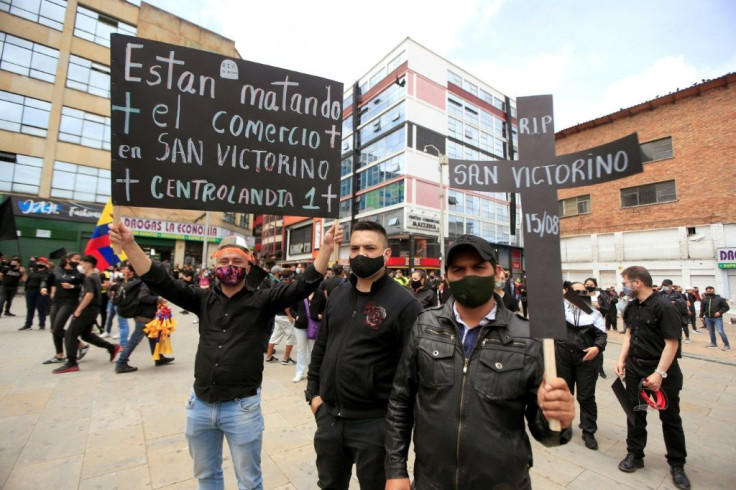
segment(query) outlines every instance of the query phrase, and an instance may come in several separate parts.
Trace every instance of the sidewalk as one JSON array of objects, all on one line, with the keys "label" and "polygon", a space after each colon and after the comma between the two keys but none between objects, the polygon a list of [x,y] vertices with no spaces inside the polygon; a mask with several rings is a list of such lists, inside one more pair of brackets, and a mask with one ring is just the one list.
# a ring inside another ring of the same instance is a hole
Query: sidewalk
[{"label": "sidewalk", "polygon": [[[52,367],[40,363],[54,354],[49,331],[16,331],[23,323],[22,317],[0,318],[0,356],[3,360],[0,381],[0,486],[5,489],[196,489],[184,433],[185,421],[184,405],[192,383],[198,326],[192,324],[195,315],[176,315],[180,324],[173,336],[175,363],[156,369],[145,345],[139,346],[130,362],[140,370],[134,373],[115,375],[107,353],[94,347],[80,364],[81,372],[58,375],[51,374]],[[533,441],[534,454],[533,483],[535,489],[674,488],[666,464],[660,424],[650,411],[646,468],[629,475],[616,469],[625,452],[625,417],[611,391],[614,364],[620,350],[620,334],[611,333],[604,365],[609,377],[599,381],[597,389],[599,411],[598,452],[584,448],[577,428],[573,440],[566,447],[547,449]],[[708,335],[691,334],[692,344],[684,345],[681,365],[686,378],[681,403],[689,454],[686,469],[695,489],[732,489],[736,474],[731,444],[736,438],[736,350],[725,352],[704,348]],[[316,424],[303,398],[305,382],[293,383],[294,366],[265,364],[262,397],[266,427],[264,435],[263,462],[265,489],[316,489],[315,457],[312,442]],[[227,489],[237,488],[227,449],[224,466]],[[736,326],[726,322],[726,333],[736,342]],[[357,480],[349,488],[358,490]],[[277,358],[284,352],[280,345]]]}]

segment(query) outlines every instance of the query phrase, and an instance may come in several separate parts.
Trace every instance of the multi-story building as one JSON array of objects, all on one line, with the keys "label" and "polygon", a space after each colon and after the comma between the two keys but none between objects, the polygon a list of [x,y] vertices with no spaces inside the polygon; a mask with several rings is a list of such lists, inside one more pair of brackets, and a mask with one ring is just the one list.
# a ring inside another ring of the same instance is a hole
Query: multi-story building
[{"label": "multi-story building", "polygon": [[[23,256],[44,255],[55,249],[79,250],[84,248],[104,204],[110,198],[110,33],[122,33],[239,57],[232,41],[143,2],[130,0],[37,0],[32,2],[17,0],[0,0],[0,177],[0,193],[13,197]],[[208,239],[215,242],[230,233],[250,234],[251,218],[240,213],[211,213],[207,216],[201,212],[120,207],[119,212],[136,231],[140,244],[155,255],[172,263],[201,262],[206,224],[209,220]],[[12,246],[6,246],[4,252],[12,252]]]},{"label": "multi-story building", "polygon": [[556,136],[557,154],[563,154],[583,150],[637,131],[645,160],[642,173],[608,183],[559,191],[561,224],[562,260],[565,279],[581,280],[591,276],[598,277],[600,286],[620,285],[620,270],[631,265],[643,265],[652,272],[656,284],[667,278],[682,286],[714,286],[721,296],[736,299],[736,287],[736,249],[736,203],[731,192],[736,185],[736,76],[732,73],[669,94],[558,132]]},{"label": "multi-story building", "polygon": [[[444,192],[446,202],[442,205],[438,156],[476,160],[512,159],[517,151],[515,101],[449,61],[407,38],[370,69],[354,84],[346,86],[343,107],[340,219],[349,235],[350,225],[357,220],[371,220],[381,223],[388,231],[394,256],[388,266],[398,268],[438,268],[440,264],[439,233],[444,228],[447,242],[464,233],[477,234],[498,245],[501,262],[521,272],[521,262],[510,258],[520,256],[514,249],[520,246],[519,229],[510,230],[510,197],[503,193],[461,191],[450,189]],[[310,257],[298,246],[292,248],[292,241],[304,241],[305,226],[311,229],[315,246],[319,244],[321,231],[330,225],[329,220],[319,226],[310,219],[286,227],[284,259],[288,262],[301,262]],[[348,250],[344,246],[340,253],[340,261],[347,264]],[[445,164],[443,183],[448,182]]]}]

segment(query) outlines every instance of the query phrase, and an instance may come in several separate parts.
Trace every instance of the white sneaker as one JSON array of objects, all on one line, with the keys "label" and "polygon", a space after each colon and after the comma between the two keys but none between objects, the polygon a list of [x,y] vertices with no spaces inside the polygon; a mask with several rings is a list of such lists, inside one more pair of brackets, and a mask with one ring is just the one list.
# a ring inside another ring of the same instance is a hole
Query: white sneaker
[{"label": "white sneaker", "polygon": [[301,381],[301,380],[305,378],[302,376],[295,376],[292,381],[295,383],[297,383]]},{"label": "white sneaker", "polygon": [[119,334],[116,334],[111,337],[114,339],[119,339]]},{"label": "white sneaker", "polygon": [[199,319],[197,318],[195,318],[192,322],[193,324],[197,324],[199,323]]},{"label": "white sneaker", "polygon": [[99,336],[102,338],[109,338],[110,336],[111,335],[107,332],[105,332],[101,335]]},{"label": "white sneaker", "polygon": [[690,344],[690,339],[685,339],[684,342],[686,344]]}]

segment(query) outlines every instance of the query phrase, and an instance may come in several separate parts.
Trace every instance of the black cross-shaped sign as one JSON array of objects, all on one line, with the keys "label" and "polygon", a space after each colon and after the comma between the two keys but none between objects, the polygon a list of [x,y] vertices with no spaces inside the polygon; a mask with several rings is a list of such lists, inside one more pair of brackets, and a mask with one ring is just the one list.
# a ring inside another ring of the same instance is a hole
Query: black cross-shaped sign
[{"label": "black cross-shaped sign", "polygon": [[524,237],[526,272],[531,334],[536,338],[564,338],[566,330],[562,298],[562,280],[557,189],[603,183],[641,172],[642,164],[640,147],[636,133],[610,143],[572,154],[556,156],[552,95],[517,98],[519,143],[519,161],[476,161],[450,160],[450,187],[457,189],[520,193],[523,210],[522,225]]}]

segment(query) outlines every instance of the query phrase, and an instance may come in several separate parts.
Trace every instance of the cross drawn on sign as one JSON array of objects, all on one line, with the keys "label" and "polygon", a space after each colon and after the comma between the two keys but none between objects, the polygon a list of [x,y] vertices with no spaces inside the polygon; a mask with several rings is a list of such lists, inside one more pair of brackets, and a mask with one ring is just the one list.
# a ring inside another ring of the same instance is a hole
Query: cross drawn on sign
[{"label": "cross drawn on sign", "polygon": [[524,236],[531,337],[544,338],[545,373],[549,377],[555,376],[553,338],[565,338],[566,328],[561,292],[562,280],[557,189],[604,183],[641,172],[642,168],[641,152],[636,133],[604,145],[568,155],[555,156],[553,101],[551,94],[518,98],[519,161],[474,161],[450,160],[450,187],[457,189],[520,193],[523,210],[522,224]]}]

